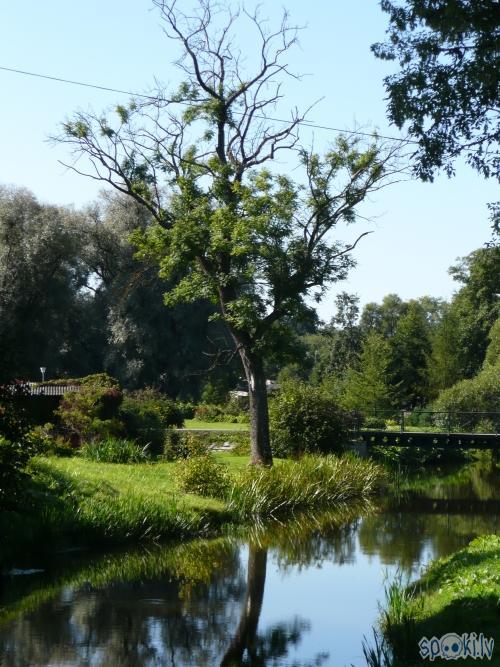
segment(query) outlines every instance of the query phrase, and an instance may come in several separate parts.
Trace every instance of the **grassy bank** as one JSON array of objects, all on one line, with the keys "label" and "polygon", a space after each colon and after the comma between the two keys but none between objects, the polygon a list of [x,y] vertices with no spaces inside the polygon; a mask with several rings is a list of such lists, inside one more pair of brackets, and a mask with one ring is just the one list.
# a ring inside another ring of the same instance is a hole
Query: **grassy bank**
[{"label": "grassy bank", "polygon": [[3,537],[3,546],[0,561],[8,562],[9,558],[34,545],[49,545],[121,543],[178,539],[214,533],[229,523],[244,523],[251,519],[287,514],[294,510],[326,508],[342,502],[368,497],[376,493],[385,481],[383,469],[370,462],[347,457],[341,459],[308,457],[307,462],[277,461],[272,469],[262,470],[248,467],[248,458],[220,452],[215,458],[223,467],[230,484],[224,497],[214,498],[181,491],[178,484],[179,464],[173,462],[130,464],[108,464],[74,458],[39,457],[32,460],[22,503],[16,510],[0,513],[0,531]]},{"label": "grassy bank", "polygon": [[[429,659],[420,659],[418,643],[422,637],[439,639],[448,633],[455,633],[459,635],[475,633],[478,638],[481,632],[487,638],[494,638],[495,647],[490,665],[500,665],[500,536],[490,535],[476,538],[465,548],[445,558],[434,562],[415,586],[405,588],[396,581],[387,588],[387,606],[382,619],[382,628],[385,642],[393,655],[392,659],[373,661],[373,665],[389,665],[393,666],[429,664]],[[462,664],[477,664],[477,660],[470,657],[464,660],[460,659]],[[443,660],[438,657],[433,662],[445,664]]]}]

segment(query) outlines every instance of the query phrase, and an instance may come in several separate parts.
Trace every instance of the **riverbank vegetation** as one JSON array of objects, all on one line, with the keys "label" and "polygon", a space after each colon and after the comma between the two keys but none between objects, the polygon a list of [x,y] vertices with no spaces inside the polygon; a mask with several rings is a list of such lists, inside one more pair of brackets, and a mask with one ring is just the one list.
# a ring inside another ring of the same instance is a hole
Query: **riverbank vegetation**
[{"label": "riverbank vegetation", "polygon": [[[433,562],[422,577],[414,584],[404,585],[400,576],[386,586],[386,604],[380,623],[381,635],[376,635],[375,647],[365,646],[365,652],[372,667],[401,667],[426,663],[419,655],[418,643],[423,637],[439,639],[449,633],[454,633],[460,637],[465,633],[479,637],[481,633],[488,641],[491,637],[498,648],[500,640],[498,617],[498,602],[500,598],[500,537],[496,535],[485,535],[475,539],[466,547],[446,557]],[[496,648],[490,664],[500,665],[500,656]],[[475,664],[475,659],[468,659],[464,664]]]},{"label": "riverbank vegetation", "polygon": [[[158,540],[210,534],[228,524],[274,516],[289,517],[294,511],[326,508],[375,495],[384,487],[386,480],[384,470],[373,463],[349,457],[339,459],[310,457],[299,462],[278,460],[275,470],[248,469],[248,458],[221,453],[214,456],[207,454],[180,462],[167,462],[124,464],[95,462],[76,457],[67,458],[37,457],[31,460],[24,482],[23,493],[16,504],[0,513],[0,529],[11,554],[41,543],[53,547],[59,544],[112,544],[143,541],[153,542]],[[183,474],[186,465],[191,467],[191,477]]]}]

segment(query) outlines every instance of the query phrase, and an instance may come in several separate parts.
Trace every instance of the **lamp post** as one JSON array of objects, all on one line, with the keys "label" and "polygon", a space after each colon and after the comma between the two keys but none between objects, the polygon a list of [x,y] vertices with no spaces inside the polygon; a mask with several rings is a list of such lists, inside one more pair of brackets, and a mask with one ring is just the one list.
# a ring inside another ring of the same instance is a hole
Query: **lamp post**
[{"label": "lamp post", "polygon": [[45,377],[46,367],[40,367],[40,371],[42,375],[42,384],[45,380]]}]

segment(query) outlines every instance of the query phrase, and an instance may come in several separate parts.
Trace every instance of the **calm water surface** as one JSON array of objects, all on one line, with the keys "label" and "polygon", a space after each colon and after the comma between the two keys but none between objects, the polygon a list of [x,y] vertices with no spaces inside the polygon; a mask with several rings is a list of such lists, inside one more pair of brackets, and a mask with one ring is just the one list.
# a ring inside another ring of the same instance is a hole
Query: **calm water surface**
[{"label": "calm water surface", "polygon": [[429,561],[458,549],[480,534],[500,532],[500,492],[497,473],[487,467],[475,467],[441,480],[429,479],[397,498],[384,501],[376,507],[364,506],[312,518],[303,518],[265,528],[255,527],[243,538],[228,538],[138,551],[93,555],[61,554],[33,561],[30,566],[44,571],[3,576],[0,591],[0,663],[1,667],[70,666],[182,666],[209,667],[236,665],[307,667],[315,665],[363,667],[362,639],[370,634],[378,615],[378,603],[383,600],[384,578],[400,570],[414,579]]}]

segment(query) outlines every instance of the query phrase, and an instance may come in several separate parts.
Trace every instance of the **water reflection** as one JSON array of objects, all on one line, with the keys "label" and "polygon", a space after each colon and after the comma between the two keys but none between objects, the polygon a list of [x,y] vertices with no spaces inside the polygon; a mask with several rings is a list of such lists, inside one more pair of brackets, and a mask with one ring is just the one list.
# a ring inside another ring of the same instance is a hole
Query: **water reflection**
[{"label": "water reflection", "polygon": [[[269,527],[255,526],[244,536],[94,557],[70,561],[31,564],[48,570],[30,577],[4,577],[0,597],[0,664],[4,667],[53,665],[118,666],[160,665],[208,667],[238,665],[308,667],[314,665],[362,665],[361,641],[377,617],[377,602],[382,596],[383,570],[399,567],[416,577],[421,566],[431,559],[457,549],[482,532],[498,532],[500,511],[497,474],[473,468],[444,479],[413,480],[397,497],[386,501],[377,511],[370,505],[346,508],[317,517],[303,517]],[[443,502],[461,501],[446,512]],[[486,503],[486,512],[476,503]]]}]

